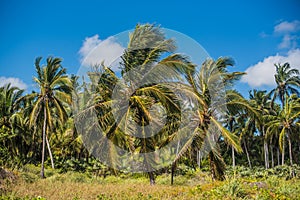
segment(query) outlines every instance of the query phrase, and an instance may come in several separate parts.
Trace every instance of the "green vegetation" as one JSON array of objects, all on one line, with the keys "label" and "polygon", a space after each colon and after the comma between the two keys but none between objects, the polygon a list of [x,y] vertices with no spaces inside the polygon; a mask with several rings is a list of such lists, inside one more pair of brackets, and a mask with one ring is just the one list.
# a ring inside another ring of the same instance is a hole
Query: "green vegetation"
[{"label": "green vegetation", "polygon": [[[50,169],[45,170],[46,179],[40,179],[38,175],[41,168],[29,165],[19,170],[18,175],[19,179],[7,184],[6,192],[1,195],[0,199],[299,199],[300,179],[290,179],[290,166],[280,166],[266,170],[260,167],[256,167],[252,169],[245,167],[229,168],[226,172],[226,181],[212,181],[209,173],[201,170],[195,170],[189,169],[185,175],[176,175],[176,181],[174,185],[170,186],[169,181],[170,175],[164,174],[157,176],[155,186],[151,186],[147,183],[147,179],[146,175],[138,174],[122,174],[118,176],[98,177],[88,173],[69,172],[65,173],[61,173],[57,170]],[[296,167],[296,173],[299,178],[300,174],[300,168]],[[184,170],[182,166],[178,166],[180,170]]]},{"label": "green vegetation", "polygon": [[[45,66],[41,64],[42,58],[37,58],[35,64],[37,73],[34,80],[39,90],[26,94],[21,90],[8,84],[0,88],[0,191],[3,199],[175,199],[299,199],[300,181],[300,107],[299,88],[300,84],[299,71],[287,64],[274,63],[276,68],[275,80],[277,87],[270,91],[251,90],[248,99],[232,88],[245,72],[230,72],[229,67],[235,65],[231,58],[224,57],[216,60],[208,59],[200,67],[193,64],[187,56],[175,53],[176,41],[166,38],[160,28],[148,24],[136,26],[135,31],[131,33],[128,47],[120,59],[121,76],[103,64],[91,67],[87,75],[92,82],[80,82],[76,75],[67,75],[66,68],[62,68],[62,58],[47,57]],[[156,162],[146,154],[162,148],[188,129],[189,139],[171,150],[175,152],[170,165],[154,171]],[[145,155],[139,159],[146,174],[130,173],[125,170],[117,170],[116,145],[133,155]],[[84,145],[82,140],[99,127],[103,130],[100,138],[93,143],[108,161],[111,167],[106,166],[89,153],[95,150]],[[119,96],[125,97],[127,106],[116,107],[114,96],[114,88],[120,86],[120,81],[127,90],[120,90]],[[209,146],[208,157],[203,157],[201,148],[207,138],[212,140],[211,132],[219,133],[213,140],[217,141],[216,145]],[[145,129],[149,123],[162,124],[163,107],[166,114],[164,126],[158,131]],[[80,127],[75,126],[76,120],[89,119],[92,109],[96,114],[97,125],[88,120]],[[183,96],[186,101],[191,100],[190,111],[183,112],[178,96]],[[138,84],[150,74],[152,82],[142,85]],[[190,119],[181,127],[182,118]],[[224,116],[220,119],[217,113],[223,111]],[[152,137],[146,137],[147,130],[151,132]],[[115,119],[116,108],[120,118]],[[106,137],[112,142],[108,144]],[[147,184],[147,176],[151,186]],[[138,134],[144,137],[134,137]],[[104,151],[104,146],[110,150]],[[155,112],[151,111],[155,107]]]}]

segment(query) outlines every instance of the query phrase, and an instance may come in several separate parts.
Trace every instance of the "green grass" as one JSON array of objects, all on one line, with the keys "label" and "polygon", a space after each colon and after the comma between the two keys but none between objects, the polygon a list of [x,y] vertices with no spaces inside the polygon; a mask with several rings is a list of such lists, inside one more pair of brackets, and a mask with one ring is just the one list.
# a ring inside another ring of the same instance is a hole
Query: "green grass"
[{"label": "green grass", "polygon": [[[157,177],[155,186],[150,186],[147,177],[141,174],[122,174],[117,177],[113,176],[101,177],[95,177],[88,174],[76,172],[59,173],[57,170],[46,169],[46,179],[39,179],[39,168],[32,166],[27,166],[16,173],[19,178],[15,181],[7,186],[6,190],[0,195],[0,199],[53,199],[57,200],[62,199],[153,199],[300,199],[300,179],[287,179],[276,175],[257,177],[253,175],[245,176],[245,174],[255,172],[249,172],[249,169],[238,169],[234,178],[229,170],[226,181],[220,182],[212,182],[208,173],[199,171],[189,175],[175,177],[175,185],[170,186],[170,175],[164,174]],[[261,174],[258,170],[257,174]]]}]

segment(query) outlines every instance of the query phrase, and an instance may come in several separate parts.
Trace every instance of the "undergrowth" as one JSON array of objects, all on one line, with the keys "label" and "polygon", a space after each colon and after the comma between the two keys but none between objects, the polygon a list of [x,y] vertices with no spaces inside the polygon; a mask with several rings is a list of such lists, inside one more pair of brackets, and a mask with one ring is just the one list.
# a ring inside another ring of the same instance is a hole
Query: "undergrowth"
[{"label": "undergrowth", "polygon": [[40,168],[32,165],[28,165],[13,173],[19,178],[7,186],[6,190],[1,193],[0,199],[27,199],[56,199],[97,199],[101,200],[116,199],[267,199],[300,199],[300,190],[299,167],[293,165],[293,169],[296,173],[296,178],[290,177],[291,167],[285,166],[276,167],[272,169],[265,170],[261,168],[255,168],[251,169],[239,166],[233,169],[228,167],[225,181],[212,181],[208,172],[204,172],[199,170],[185,175],[176,175],[174,179],[175,181],[173,186],[170,185],[170,174],[163,174],[156,177],[156,186],[150,186],[146,174],[121,174],[117,176],[110,175],[105,177],[96,176],[90,173],[83,173],[70,171],[62,173],[60,170],[46,169],[46,179],[39,179],[39,172]]}]

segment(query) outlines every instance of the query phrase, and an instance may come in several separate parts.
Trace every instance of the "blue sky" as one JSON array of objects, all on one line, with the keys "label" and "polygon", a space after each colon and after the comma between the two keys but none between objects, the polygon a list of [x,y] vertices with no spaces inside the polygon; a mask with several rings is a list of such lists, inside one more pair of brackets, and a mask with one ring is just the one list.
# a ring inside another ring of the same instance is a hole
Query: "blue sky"
[{"label": "blue sky", "polygon": [[83,54],[81,50],[89,41],[95,44],[123,31],[134,28],[137,23],[156,23],[166,28],[175,30],[187,35],[200,43],[213,58],[217,58],[221,56],[231,56],[236,62],[234,70],[247,71],[249,75],[240,82],[237,87],[245,95],[250,88],[269,89],[275,84],[271,81],[274,71],[273,62],[291,62],[292,66],[300,69],[300,1],[296,0],[248,1],[159,1],[155,0],[149,1],[60,1],[56,0],[48,1],[29,1],[1,0],[0,7],[0,85],[9,82],[29,90],[33,89],[32,78],[35,74],[34,61],[36,57],[41,56],[45,58],[50,55],[63,58],[63,66],[67,68],[68,73],[76,74],[81,64]]}]

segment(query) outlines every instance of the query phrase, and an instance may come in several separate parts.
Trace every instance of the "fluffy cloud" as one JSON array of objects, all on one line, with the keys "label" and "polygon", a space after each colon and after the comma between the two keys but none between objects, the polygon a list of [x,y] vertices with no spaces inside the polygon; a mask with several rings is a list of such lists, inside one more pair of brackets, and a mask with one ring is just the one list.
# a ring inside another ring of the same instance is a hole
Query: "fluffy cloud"
[{"label": "fluffy cloud", "polygon": [[274,27],[274,32],[277,33],[288,33],[295,32],[300,30],[300,21],[296,20],[295,20],[291,22],[284,21],[280,23]]},{"label": "fluffy cloud", "polygon": [[11,85],[17,87],[21,89],[27,89],[28,87],[21,79],[13,77],[2,77],[4,76],[0,77],[0,87],[1,87],[9,83],[11,83]]},{"label": "fluffy cloud", "polygon": [[279,49],[294,49],[298,46],[298,42],[296,41],[300,38],[298,36],[294,35],[292,35],[286,34],[282,39],[281,43],[278,46]]},{"label": "fluffy cloud", "polygon": [[274,33],[282,37],[282,41],[278,46],[279,49],[283,49],[296,48],[297,44],[297,40],[300,38],[298,36],[300,28],[300,21],[296,20],[295,20],[291,22],[284,21],[280,23],[274,27]]},{"label": "fluffy cloud", "polygon": [[95,35],[91,37],[87,37],[83,43],[82,47],[80,48],[79,52],[81,59],[81,64],[85,66],[89,66],[97,64],[100,64],[104,60],[104,64],[108,66],[112,64],[115,60],[119,58],[122,53],[123,53],[124,49],[120,44],[116,42],[114,37],[108,37],[107,39],[103,40],[99,39],[99,35]]},{"label": "fluffy cloud", "polygon": [[247,75],[244,76],[241,81],[247,83],[252,87],[259,87],[264,85],[269,86],[275,86],[274,73],[275,75],[276,70],[274,64],[278,64],[278,63],[282,64],[286,62],[287,62],[292,66],[290,67],[296,68],[300,71],[300,49],[295,49],[289,51],[286,56],[280,55],[278,54],[274,56],[270,56],[261,61],[254,65],[246,69]]}]

